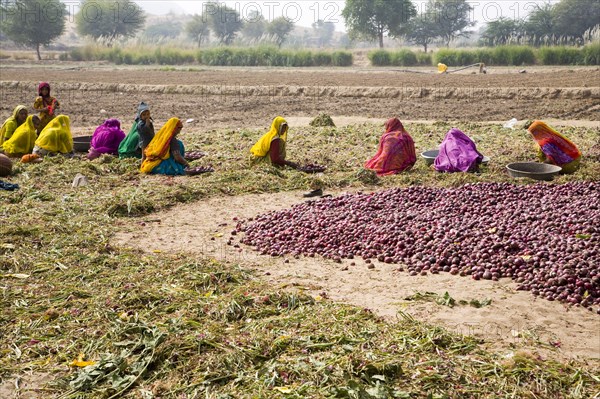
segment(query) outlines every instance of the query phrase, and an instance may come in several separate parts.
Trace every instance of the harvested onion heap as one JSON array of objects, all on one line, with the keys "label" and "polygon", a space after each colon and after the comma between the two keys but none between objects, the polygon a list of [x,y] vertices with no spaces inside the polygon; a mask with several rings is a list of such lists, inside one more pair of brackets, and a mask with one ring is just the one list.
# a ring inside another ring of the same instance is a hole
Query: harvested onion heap
[{"label": "harvested onion heap", "polygon": [[600,304],[600,182],[582,182],[557,185],[470,184],[457,188],[433,188],[417,186],[387,190],[376,193],[346,195],[306,202],[282,211],[273,212],[239,223],[235,232],[245,232],[242,243],[254,246],[261,253],[273,256],[292,255],[320,256],[338,261],[359,256],[370,262],[371,258],[387,263],[400,264],[399,271],[405,266],[410,275],[445,272],[480,279],[496,280],[507,276],[519,283],[519,288],[548,299],[589,307]]}]

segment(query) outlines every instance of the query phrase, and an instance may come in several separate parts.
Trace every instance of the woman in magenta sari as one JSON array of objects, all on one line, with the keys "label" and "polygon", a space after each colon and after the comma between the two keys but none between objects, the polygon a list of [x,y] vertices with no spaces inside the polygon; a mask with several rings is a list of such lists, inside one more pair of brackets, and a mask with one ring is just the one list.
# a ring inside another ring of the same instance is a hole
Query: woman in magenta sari
[{"label": "woman in magenta sari", "polygon": [[479,165],[483,160],[484,156],[477,151],[475,143],[463,132],[456,128],[452,128],[446,135],[439,147],[439,155],[435,158],[434,165],[435,170],[442,172],[469,172],[476,171]]},{"label": "woman in magenta sari", "polygon": [[406,131],[398,118],[390,118],[385,125],[385,132],[381,138],[378,151],[372,159],[366,162],[365,167],[374,171],[380,176],[400,173],[411,168],[416,163],[416,155],[414,142],[411,136]]},{"label": "woman in magenta sari", "polygon": [[90,161],[104,154],[118,155],[118,149],[121,142],[125,137],[125,133],[120,128],[120,122],[116,119],[108,119],[96,129],[91,140],[91,145],[87,157]]}]

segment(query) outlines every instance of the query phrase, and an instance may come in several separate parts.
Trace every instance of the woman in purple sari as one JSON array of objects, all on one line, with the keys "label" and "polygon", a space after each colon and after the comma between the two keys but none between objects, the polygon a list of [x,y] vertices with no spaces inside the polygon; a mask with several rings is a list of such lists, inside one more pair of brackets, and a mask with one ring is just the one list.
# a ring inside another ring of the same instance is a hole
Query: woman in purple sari
[{"label": "woman in purple sari", "polygon": [[476,171],[484,156],[477,151],[475,143],[465,134],[457,128],[452,128],[446,135],[439,148],[439,153],[434,162],[434,169],[440,172],[469,172]]},{"label": "woman in purple sari", "polygon": [[120,122],[116,119],[108,119],[96,129],[91,140],[91,145],[87,157],[90,161],[104,154],[118,155],[118,146],[125,137],[125,133],[120,128]]}]

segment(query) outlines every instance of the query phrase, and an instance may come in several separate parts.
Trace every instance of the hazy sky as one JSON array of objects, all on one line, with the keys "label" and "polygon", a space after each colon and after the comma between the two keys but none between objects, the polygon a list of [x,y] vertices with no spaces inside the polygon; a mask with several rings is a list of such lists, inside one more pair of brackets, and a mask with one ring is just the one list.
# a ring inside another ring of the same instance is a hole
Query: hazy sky
[{"label": "hazy sky", "polygon": [[[298,25],[310,27],[312,23],[319,19],[335,23],[337,31],[345,31],[344,20],[341,15],[345,1],[341,0],[297,0],[293,1],[283,0],[263,0],[258,1],[246,0],[233,1],[227,0],[219,2],[235,9],[240,13],[242,18],[248,18],[252,11],[259,11],[269,20],[283,16],[292,20]],[[469,0],[468,2],[473,9],[471,19],[477,21],[478,25],[504,17],[514,19],[524,17],[538,5],[541,5],[548,1],[540,0]],[[190,14],[197,14],[218,12],[205,1],[201,0],[134,0],[149,13],[159,15],[166,14],[170,12]],[[420,12],[425,12],[426,0],[412,0]],[[550,0],[555,3],[558,0]]]}]

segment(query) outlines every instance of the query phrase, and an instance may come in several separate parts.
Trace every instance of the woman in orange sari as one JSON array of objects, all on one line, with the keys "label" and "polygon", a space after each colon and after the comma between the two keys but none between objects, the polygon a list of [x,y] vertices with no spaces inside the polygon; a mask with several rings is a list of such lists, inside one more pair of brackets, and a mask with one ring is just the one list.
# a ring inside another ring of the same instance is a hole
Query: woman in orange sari
[{"label": "woman in orange sari", "polygon": [[406,131],[398,118],[390,118],[385,125],[385,131],[381,138],[378,151],[372,159],[366,162],[365,167],[374,171],[380,176],[400,173],[411,168],[416,163],[416,154],[414,142],[411,136]]},{"label": "woman in orange sari", "polygon": [[145,157],[140,169],[144,173],[171,175],[186,175],[186,168],[190,165],[184,158],[185,151],[183,143],[176,138],[183,126],[182,122],[177,118],[171,118],[156,134],[145,149],[144,153]]},{"label": "woman in orange sari", "polygon": [[538,157],[540,161],[556,165],[562,167],[562,171],[569,174],[575,172],[579,166],[581,157],[581,153],[574,143],[542,121],[534,121],[527,129],[537,143],[538,149]]}]

